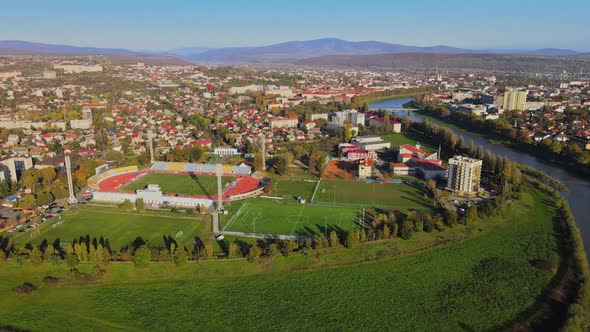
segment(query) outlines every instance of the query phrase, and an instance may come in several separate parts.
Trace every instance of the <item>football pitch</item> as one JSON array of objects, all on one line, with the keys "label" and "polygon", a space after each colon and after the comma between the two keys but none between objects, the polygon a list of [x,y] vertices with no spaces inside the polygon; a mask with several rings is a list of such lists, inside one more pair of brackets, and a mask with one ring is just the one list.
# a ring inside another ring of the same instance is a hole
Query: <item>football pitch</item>
[{"label": "football pitch", "polygon": [[336,230],[337,232],[346,231],[357,227],[362,211],[361,209],[355,208],[328,207],[294,203],[283,200],[256,198],[231,207],[231,213],[227,221],[222,223],[221,227],[222,231],[291,235],[316,235]]},{"label": "football pitch", "polygon": [[[163,236],[170,236],[189,248],[193,246],[192,242],[196,236],[202,237],[207,234],[208,224],[198,219],[183,219],[175,217],[132,215],[114,212],[87,210],[72,210],[62,216],[62,222],[56,219],[31,239],[29,234],[25,233],[17,240],[24,243],[29,242],[34,245],[39,245],[44,239],[51,243],[58,239],[62,242],[70,243],[81,236],[89,235],[90,239],[103,237],[109,241],[112,249],[119,250],[122,245],[129,244],[139,236],[146,242],[154,246],[164,246]],[[178,233],[179,237],[175,238]]]},{"label": "football pitch", "polygon": [[300,196],[305,199],[309,201],[317,183],[316,181],[294,181],[288,180],[279,179],[271,181],[272,191],[272,196],[290,198],[294,198]]},{"label": "football pitch", "polygon": [[[143,176],[124,187],[123,190],[132,191],[143,189],[149,184],[159,184],[163,193],[172,194],[201,195],[215,195],[217,192],[217,178],[214,176],[194,174],[170,174],[150,173]],[[235,178],[231,177],[222,177],[222,186],[224,187]]]},{"label": "football pitch", "polygon": [[312,204],[333,205],[344,205],[362,207],[374,207],[404,209],[419,209],[428,208],[433,204],[424,195],[424,189],[407,184],[379,183],[370,183],[355,181],[343,181],[322,179],[313,200]]}]

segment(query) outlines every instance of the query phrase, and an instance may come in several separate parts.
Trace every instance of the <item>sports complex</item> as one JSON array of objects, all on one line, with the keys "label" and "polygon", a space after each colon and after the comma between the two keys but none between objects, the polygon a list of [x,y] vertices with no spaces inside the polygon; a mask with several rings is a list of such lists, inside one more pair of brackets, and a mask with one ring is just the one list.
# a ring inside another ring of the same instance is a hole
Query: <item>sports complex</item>
[{"label": "sports complex", "polygon": [[149,169],[139,170],[136,166],[97,170],[97,175],[89,179],[88,184],[94,201],[120,203],[126,200],[133,202],[141,197],[146,204],[195,208],[203,205],[211,212],[218,198],[218,181],[221,181],[221,197],[225,213],[220,215],[214,232],[218,234],[257,237],[270,235],[293,236],[311,236],[328,233],[333,230],[339,233],[361,227],[365,209],[372,208],[406,211],[416,209],[430,209],[431,203],[425,198],[423,186],[405,181],[392,182],[369,182],[331,176],[327,173],[320,179],[294,179],[274,177],[270,180],[260,173],[254,172],[246,165],[239,166],[166,162],[155,162]]},{"label": "sports complex", "polygon": [[[134,166],[111,169],[97,169],[97,174],[88,180],[88,186],[95,201],[118,203],[128,200],[134,202],[141,197],[148,204],[190,207],[194,208],[204,205],[209,208],[217,198],[218,192],[217,179],[218,164],[208,164],[155,162],[149,169],[141,170]],[[251,172],[251,167],[243,165],[238,166],[220,165],[221,191],[223,201],[230,201],[243,199],[260,195],[264,186],[263,181]]]}]

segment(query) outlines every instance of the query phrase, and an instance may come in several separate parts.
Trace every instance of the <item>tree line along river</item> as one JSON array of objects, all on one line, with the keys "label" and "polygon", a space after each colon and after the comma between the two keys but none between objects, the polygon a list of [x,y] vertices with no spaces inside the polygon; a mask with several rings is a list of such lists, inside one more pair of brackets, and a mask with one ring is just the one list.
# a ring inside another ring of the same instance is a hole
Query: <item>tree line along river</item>
[{"label": "tree line along river", "polygon": [[[471,139],[477,145],[483,146],[484,151],[488,150],[500,156],[506,157],[512,161],[527,165],[545,173],[564,184],[570,190],[562,193],[563,197],[567,200],[576,219],[577,225],[582,235],[585,248],[590,248],[590,181],[572,174],[565,169],[543,159],[514,149],[501,144],[494,144],[484,137],[474,135],[465,130],[447,127],[444,123],[438,123],[438,125],[446,127],[453,131],[457,136],[462,136],[468,145]],[[413,100],[413,98],[393,98],[369,104],[369,109],[375,110],[380,109],[403,108],[403,104]],[[420,114],[412,112],[398,111],[397,115],[408,117],[413,120],[421,122],[425,120]]]}]

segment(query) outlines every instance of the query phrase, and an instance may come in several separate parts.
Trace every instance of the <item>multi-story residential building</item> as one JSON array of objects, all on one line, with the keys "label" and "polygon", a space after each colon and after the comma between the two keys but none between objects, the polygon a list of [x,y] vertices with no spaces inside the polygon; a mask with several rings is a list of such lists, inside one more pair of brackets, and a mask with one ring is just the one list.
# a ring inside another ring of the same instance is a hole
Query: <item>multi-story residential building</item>
[{"label": "multi-story residential building", "polygon": [[503,100],[503,110],[526,110],[526,102],[528,91],[524,90],[525,91],[517,90],[509,90],[505,92]]},{"label": "multi-story residential building", "polygon": [[32,158],[29,156],[18,156],[14,157],[7,158],[0,160],[0,176],[2,176],[1,180],[5,180],[9,182],[18,182],[19,178],[23,171],[33,168]]},{"label": "multi-story residential building", "polygon": [[359,160],[358,165],[358,177],[361,178],[367,178],[371,177],[372,173],[373,161],[374,160],[368,159],[364,160]]},{"label": "multi-story residential building", "polygon": [[460,156],[455,156],[449,160],[449,164],[447,184],[448,189],[461,194],[472,194],[479,191],[482,165],[483,164],[482,160]]},{"label": "multi-story residential building", "polygon": [[270,120],[270,126],[272,129],[276,128],[280,128],[284,127],[289,128],[293,128],[297,127],[298,123],[298,119],[299,118],[296,117],[292,118],[274,118]]}]

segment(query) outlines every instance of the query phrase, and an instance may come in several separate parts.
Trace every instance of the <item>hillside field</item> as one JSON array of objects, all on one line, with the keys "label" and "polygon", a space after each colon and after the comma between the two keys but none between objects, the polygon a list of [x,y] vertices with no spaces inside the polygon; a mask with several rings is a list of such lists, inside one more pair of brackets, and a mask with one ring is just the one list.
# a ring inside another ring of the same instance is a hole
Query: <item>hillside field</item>
[{"label": "hillside field", "polygon": [[[330,249],[314,254],[272,258],[259,263],[235,261],[192,263],[179,267],[169,264],[152,264],[146,269],[137,269],[131,264],[111,264],[105,267],[105,274],[86,284],[71,274],[65,264],[36,266],[6,262],[0,270],[0,326],[34,330],[103,330],[113,331],[134,330],[166,331],[175,330],[318,330],[391,330],[426,331],[435,326],[437,331],[504,330],[533,311],[554,277],[554,273],[533,263],[541,258],[559,266],[558,247],[552,221],[554,210],[547,196],[534,189],[528,189],[520,199],[494,216],[469,226],[459,226],[441,232],[415,234],[410,240],[396,240],[364,245],[351,249]],[[15,295],[11,289],[25,281],[41,286],[31,295]],[[59,284],[42,281],[46,276],[61,277]],[[95,269],[93,263],[79,267],[83,272]]]}]

